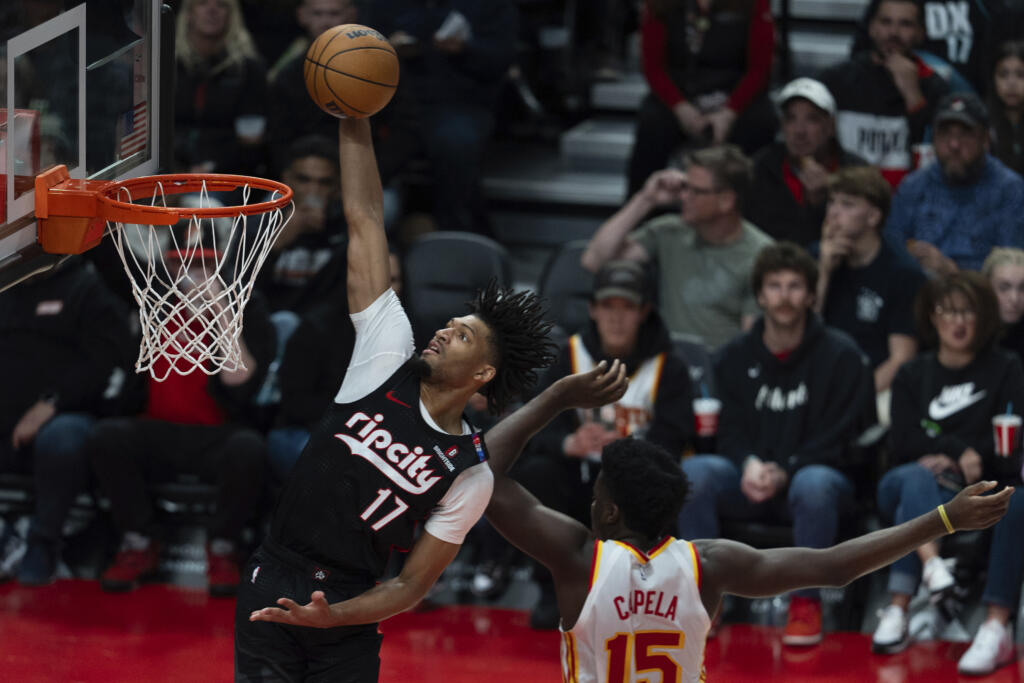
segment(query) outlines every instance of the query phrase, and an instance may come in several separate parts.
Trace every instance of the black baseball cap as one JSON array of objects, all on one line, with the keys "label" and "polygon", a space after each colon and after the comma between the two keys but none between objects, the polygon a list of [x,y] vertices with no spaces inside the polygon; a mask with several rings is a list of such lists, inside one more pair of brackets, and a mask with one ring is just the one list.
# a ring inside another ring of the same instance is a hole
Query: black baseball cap
[{"label": "black baseball cap", "polygon": [[961,92],[945,96],[939,103],[935,113],[934,123],[937,127],[941,123],[953,121],[958,122],[973,128],[982,128],[987,129],[989,125],[989,118],[987,109],[981,100],[973,93]]},{"label": "black baseball cap", "polygon": [[637,304],[647,303],[651,299],[646,267],[637,261],[623,260],[613,260],[605,264],[595,276],[592,297],[594,302],[613,297],[621,297]]}]

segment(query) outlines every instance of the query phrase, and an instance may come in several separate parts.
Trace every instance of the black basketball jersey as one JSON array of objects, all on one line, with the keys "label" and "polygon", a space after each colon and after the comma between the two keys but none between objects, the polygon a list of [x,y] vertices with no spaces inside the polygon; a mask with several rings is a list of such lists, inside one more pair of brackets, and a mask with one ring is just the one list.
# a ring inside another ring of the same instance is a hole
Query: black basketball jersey
[{"label": "black basketball jersey", "polygon": [[481,435],[450,435],[428,426],[420,412],[420,382],[408,360],[376,390],[352,404],[333,404],[312,433],[284,488],[271,528],[271,537],[275,542],[314,561],[346,571],[382,576],[391,549],[409,550],[413,542],[415,525],[427,518],[461,472],[488,459]]}]

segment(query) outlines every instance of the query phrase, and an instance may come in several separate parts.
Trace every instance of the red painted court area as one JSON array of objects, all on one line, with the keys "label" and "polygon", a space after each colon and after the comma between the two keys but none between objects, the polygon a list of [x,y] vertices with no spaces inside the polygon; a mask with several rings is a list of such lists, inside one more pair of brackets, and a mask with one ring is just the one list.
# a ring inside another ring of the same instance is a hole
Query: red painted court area
[{"label": "red painted court area", "polygon": [[[10,583],[0,587],[0,681],[20,682],[231,681],[233,601],[209,599],[205,592],[162,585],[147,586],[129,595],[106,595],[94,581],[65,581],[40,589],[26,589]],[[461,683],[491,681],[559,682],[557,633],[530,631],[526,612],[476,607],[448,607],[429,612],[402,615],[384,624],[382,682]],[[979,680],[995,683],[1024,682],[1024,661],[983,679],[958,678],[954,665],[967,644],[921,643],[894,657],[877,657],[869,654],[869,636],[849,633],[830,634],[820,647],[797,650],[782,648],[777,630],[762,627],[729,625],[708,646],[707,662],[710,682],[795,681],[905,683]]]}]

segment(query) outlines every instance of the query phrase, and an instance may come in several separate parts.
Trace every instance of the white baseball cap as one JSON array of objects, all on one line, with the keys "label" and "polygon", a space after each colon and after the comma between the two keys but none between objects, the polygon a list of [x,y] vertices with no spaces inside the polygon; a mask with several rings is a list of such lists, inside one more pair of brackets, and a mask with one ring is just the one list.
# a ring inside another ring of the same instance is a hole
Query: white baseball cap
[{"label": "white baseball cap", "polygon": [[832,116],[836,114],[836,103],[834,97],[824,84],[814,79],[802,77],[794,80],[785,85],[778,96],[777,101],[779,107],[784,108],[787,102],[795,98],[804,98],[820,109]]}]

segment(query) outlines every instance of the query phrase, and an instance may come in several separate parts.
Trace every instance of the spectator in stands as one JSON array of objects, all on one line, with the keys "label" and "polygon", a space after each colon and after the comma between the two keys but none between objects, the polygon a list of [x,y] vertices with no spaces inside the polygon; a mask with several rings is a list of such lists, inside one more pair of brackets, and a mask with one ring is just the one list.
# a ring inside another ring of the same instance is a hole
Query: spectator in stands
[{"label": "spectator in stands", "polygon": [[[690,152],[686,159],[686,172],[668,169],[654,173],[625,206],[603,224],[594,236],[581,258],[582,265],[593,273],[612,257],[657,262],[659,269],[658,301],[660,310],[670,331],[697,335],[710,347],[717,347],[752,325],[758,311],[756,300],[749,287],[750,270],[757,253],[773,240],[743,218],[741,213],[751,182],[751,163],[737,147],[728,145]],[[677,214],[660,216],[633,230],[655,207],[682,200],[682,211]]]},{"label": "spectator in stands", "polygon": [[1024,96],[1024,41],[1009,41],[1004,43],[997,49],[994,62],[991,93],[989,105],[992,116],[992,128],[994,148],[993,155],[1015,172],[1024,175]]},{"label": "spectator in stands", "polygon": [[924,276],[917,264],[904,253],[892,247],[880,235],[890,207],[891,188],[876,168],[861,166],[841,170],[829,180],[829,199],[820,248],[816,310],[823,315],[825,323],[849,334],[867,356],[874,371],[875,392],[887,391],[898,368],[916,354],[917,346],[913,324],[913,301]]},{"label": "spectator in stands", "polygon": [[[1024,402],[1024,372],[1018,357],[994,345],[1000,326],[998,301],[983,276],[964,271],[927,282],[915,304],[915,316],[929,348],[899,370],[893,384],[891,439],[893,467],[878,484],[878,505],[883,518],[897,524],[950,500],[963,486],[985,479],[1019,486],[1020,450],[1012,457],[998,457],[994,451],[992,418],[1012,405],[1019,411]],[[1016,609],[1024,567],[1024,496],[1013,495],[1007,515],[994,527],[983,599],[989,611],[972,644],[959,661],[958,670],[964,674],[986,674],[1016,658],[1009,618]],[[955,582],[938,553],[940,544],[932,541],[892,565],[889,579],[890,605],[885,608],[873,637],[873,651],[888,654],[902,650],[909,642],[907,606],[921,579],[933,597],[951,590]]]},{"label": "spectator in stands", "polygon": [[307,93],[303,68],[306,52],[309,46],[321,33],[336,25],[355,23],[358,19],[358,9],[355,0],[301,0],[295,11],[298,22],[306,33],[297,38],[272,68],[267,91],[267,132],[274,169],[283,169],[287,164],[285,157],[289,146],[300,137],[316,135],[332,139],[336,136],[337,123],[335,118],[325,113]]},{"label": "spectator in stands", "polygon": [[[812,310],[818,274],[814,260],[797,245],[783,242],[763,248],[755,263],[751,282],[764,315],[751,330],[730,341],[715,358],[715,375],[722,405],[718,434],[719,455],[698,455],[685,459],[682,467],[692,483],[691,494],[680,515],[680,535],[684,538],[718,538],[720,516],[736,519],[792,519],[795,546],[826,548],[835,542],[841,516],[852,508],[856,489],[848,474],[847,448],[864,424],[864,414],[857,408],[871,404],[871,380],[861,352],[845,334],[825,326]],[[811,645],[822,640],[820,599],[817,590],[798,591],[791,603],[782,643],[789,645]]]},{"label": "spectator in stands", "polygon": [[[594,411],[564,412],[533,438],[528,455],[519,466],[514,476],[547,505],[584,522],[589,519],[593,482],[599,471],[601,449],[612,441],[631,434],[659,444],[679,457],[690,441],[694,422],[689,372],[684,360],[673,352],[668,330],[652,305],[652,292],[645,266],[634,261],[610,261],[596,274],[590,306],[591,325],[573,335],[548,371],[540,390],[567,375],[588,370],[600,362],[618,359],[626,364],[631,385],[620,401]],[[531,627],[556,629],[559,617],[550,574],[541,568],[535,576],[542,585],[542,597],[531,615]]]},{"label": "spectator in stands", "polygon": [[825,215],[828,175],[841,168],[866,164],[864,160],[842,149],[835,138],[835,100],[823,83],[807,78],[798,78],[783,87],[778,99],[782,121],[782,139],[769,144],[754,156],[754,179],[749,199],[745,203],[744,216],[775,239],[793,241],[805,247],[821,239],[821,228]]},{"label": "spectator in stands", "polygon": [[[305,296],[307,288],[315,276],[335,257],[342,260],[342,268],[334,270],[338,279],[344,279],[344,246],[347,242],[345,225],[340,203],[340,186],[338,174],[337,144],[330,139],[317,136],[306,136],[293,141],[286,152],[281,180],[293,189],[295,212],[274,244],[257,280],[257,286],[265,295],[272,311],[286,310],[300,312],[307,306],[317,303]],[[328,287],[333,290],[335,282]]]},{"label": "spectator in stands", "polygon": [[975,95],[954,93],[943,100],[936,115],[934,144],[937,163],[927,165],[907,178],[895,194],[886,228],[887,234],[899,244],[907,243],[907,249],[926,271],[935,274],[948,274],[960,269],[978,270],[990,250],[996,246],[1024,246],[1024,180],[989,154],[989,122],[986,108]]},{"label": "spectator in stands", "polygon": [[881,0],[868,20],[869,45],[850,60],[827,69],[820,77],[836,99],[838,111],[836,119],[838,141],[842,147],[857,154],[879,168],[894,188],[913,167],[912,147],[925,141],[925,129],[932,120],[936,104],[949,89],[943,80],[911,52],[922,36],[921,5],[915,0]]},{"label": "spectator in stands", "polygon": [[177,18],[175,54],[177,65],[175,105],[175,164],[179,169],[190,172],[253,173],[260,160],[266,109],[266,69],[246,29],[237,0],[184,0]]},{"label": "spectator in stands", "polygon": [[637,118],[636,137],[629,165],[629,193],[637,193],[652,173],[665,167],[674,149],[683,144],[691,147],[730,142],[738,145],[750,155],[772,140],[778,123],[767,89],[774,53],[774,25],[768,0],[710,0],[695,2],[680,0],[646,0],[641,20],[643,69],[651,91],[642,102]]},{"label": "spectator in stands", "polygon": [[76,258],[43,275],[0,294],[0,373],[5,378],[0,400],[0,472],[32,473],[36,504],[29,528],[27,549],[8,521],[0,535],[0,579],[9,578],[22,551],[24,555],[15,575],[23,585],[43,585],[54,581],[58,564],[63,526],[75,496],[89,487],[89,466],[84,444],[97,416],[106,408],[112,408],[123,384],[130,351],[127,308],[105,287],[90,263]]},{"label": "spectator in stands", "polygon": [[1000,346],[1014,353],[1024,361],[1024,250],[1016,248],[1006,248],[1000,247],[992,250],[980,270],[994,291],[998,301],[1000,318],[1003,324],[1003,333],[999,338]]},{"label": "spectator in stands", "polygon": [[[129,591],[158,570],[160,543],[156,535],[150,484],[176,480],[179,475],[191,475],[217,487],[216,511],[207,528],[207,576],[211,596],[233,595],[239,580],[238,545],[244,525],[255,515],[262,491],[267,457],[263,436],[245,425],[247,406],[262,383],[275,350],[275,336],[262,297],[255,291],[245,310],[244,327],[240,341],[243,364],[238,369],[209,376],[196,368],[188,374],[183,360],[172,370],[164,358],[154,363],[155,376],[168,375],[162,382],[148,377],[147,400],[142,416],[104,420],[97,423],[86,445],[98,483],[110,501],[114,524],[123,535],[119,552],[100,578],[100,586],[107,591]],[[168,333],[178,333],[170,321]],[[192,272],[193,280],[202,277],[202,273]]]},{"label": "spectator in stands", "polygon": [[483,154],[494,125],[494,109],[503,78],[516,56],[517,12],[513,0],[440,0],[428,4],[420,0],[376,0],[372,6],[372,25],[388,37],[399,53],[402,76],[395,98],[378,122],[378,135],[386,128],[377,145],[378,162],[383,183],[390,184],[418,154],[424,153],[432,168],[434,217],[440,230],[489,231],[480,188]]}]

